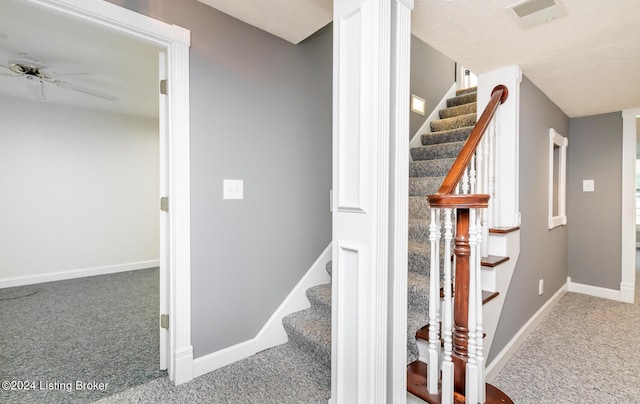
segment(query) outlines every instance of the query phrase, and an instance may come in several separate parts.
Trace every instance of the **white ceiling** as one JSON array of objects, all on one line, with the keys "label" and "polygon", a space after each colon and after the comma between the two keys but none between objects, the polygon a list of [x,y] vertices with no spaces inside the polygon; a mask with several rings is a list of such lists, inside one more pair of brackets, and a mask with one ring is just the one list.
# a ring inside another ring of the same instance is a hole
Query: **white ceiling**
[{"label": "white ceiling", "polygon": [[[640,2],[636,0],[561,0],[569,14],[547,23],[524,29],[505,10],[520,0],[416,0],[412,18],[412,31],[416,36],[478,75],[506,65],[519,65],[527,77],[570,117],[575,117],[617,111],[640,106]],[[294,2],[282,0],[198,0],[293,43],[297,43],[330,21],[332,0],[301,0]],[[295,9],[287,8],[296,3]],[[305,31],[300,24],[307,24]]]},{"label": "white ceiling", "polygon": [[[505,10],[517,0],[415,0],[412,22],[414,34],[449,57],[478,74],[509,65],[520,65],[525,75],[568,115],[574,117],[640,107],[640,4],[637,0],[560,0],[565,5],[568,15],[527,29],[520,27]],[[118,96],[118,101],[109,101],[49,84],[45,89],[48,101],[150,117],[157,116],[157,49],[106,30],[98,30],[81,22],[44,12],[38,8],[16,0],[0,0],[0,64],[5,64],[23,51],[38,57],[50,70],[66,72],[84,71],[90,74],[59,77],[71,83]],[[298,43],[331,21],[333,0],[197,0],[293,43]],[[21,78],[0,76],[0,94],[32,99],[32,91]]]},{"label": "white ceiling", "polygon": [[[22,1],[0,0],[0,65],[7,65],[10,60],[21,59],[20,54],[25,52],[40,59],[40,63],[48,66],[44,71],[55,74],[64,73],[56,77],[72,85],[117,97],[116,102],[47,83],[43,86],[47,102],[154,118],[158,116],[158,49],[149,44],[134,40],[103,28],[98,28],[75,19],[59,15]],[[0,95],[34,100],[33,89],[25,83],[24,77],[11,77],[1,76],[7,70],[0,67]],[[80,72],[85,74],[69,74]]]}]

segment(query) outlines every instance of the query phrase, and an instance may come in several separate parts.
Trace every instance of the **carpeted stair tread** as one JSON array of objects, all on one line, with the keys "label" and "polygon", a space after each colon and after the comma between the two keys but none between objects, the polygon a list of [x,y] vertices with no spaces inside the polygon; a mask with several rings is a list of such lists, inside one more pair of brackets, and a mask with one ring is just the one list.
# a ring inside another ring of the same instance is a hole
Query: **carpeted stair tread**
[{"label": "carpeted stair tread", "polygon": [[464,115],[461,115],[444,119],[435,120],[430,123],[431,132],[435,132],[454,129],[462,127],[466,127],[475,125],[477,119],[475,111]]},{"label": "carpeted stair tread", "polygon": [[443,177],[447,174],[454,162],[456,158],[448,158],[444,159],[426,160],[411,161],[409,168],[409,177]]},{"label": "carpeted stair tread", "polygon": [[407,315],[407,356],[408,364],[418,359],[419,355],[417,346],[415,336],[416,331],[428,323],[428,312],[419,312],[410,308],[409,309]]},{"label": "carpeted stair tread", "polygon": [[414,219],[409,219],[408,230],[409,235],[408,236],[409,241],[413,241],[419,243],[424,243],[428,242],[429,238],[429,219]]},{"label": "carpeted stair tread", "polygon": [[407,295],[410,309],[427,312],[429,304],[429,284],[430,280],[429,276],[419,273],[413,272],[409,272],[407,282],[408,286]]},{"label": "carpeted stair tread", "polygon": [[414,272],[419,273],[424,275],[428,275],[429,271],[430,254],[431,248],[429,243],[419,243],[412,241],[408,241],[408,268],[409,272]]},{"label": "carpeted stair tread", "polygon": [[477,110],[477,102],[471,102],[473,103],[463,104],[448,108],[442,109],[439,111],[439,115],[440,119],[444,119],[473,113],[475,114]]},{"label": "carpeted stair tread", "polygon": [[430,195],[435,194],[441,185],[445,177],[423,177],[419,178],[409,178],[409,196],[426,196]]},{"label": "carpeted stair tread", "polygon": [[447,107],[453,107],[464,104],[475,102],[477,102],[477,92],[473,92],[465,94],[459,95],[455,97],[450,98],[446,101],[447,105]]},{"label": "carpeted stair tread", "polygon": [[303,351],[307,352],[328,367],[330,367],[331,359],[331,316],[327,316],[319,312],[312,309],[308,309],[293,313],[283,318],[282,322],[291,342]]},{"label": "carpeted stair tread", "polygon": [[409,218],[422,219],[426,219],[429,217],[428,204],[427,198],[423,196],[409,196]]},{"label": "carpeted stair tread", "polygon": [[331,316],[331,284],[324,284],[316,286],[307,289],[306,294],[307,298],[311,304],[311,308],[314,310],[324,314],[325,315],[330,318]]},{"label": "carpeted stair tread", "polygon": [[432,144],[448,143],[455,142],[464,142],[469,136],[474,126],[469,126],[448,130],[442,131],[423,134],[421,136],[421,142],[424,146]]},{"label": "carpeted stair tread", "polygon": [[463,88],[465,89],[460,89],[456,90],[456,96],[458,96],[471,93],[477,93],[477,86],[472,86],[474,87]]},{"label": "carpeted stair tread", "polygon": [[435,144],[412,148],[410,151],[413,161],[424,160],[428,160],[450,158],[456,158],[460,151],[464,145],[464,142],[460,141],[461,142],[455,142]]}]

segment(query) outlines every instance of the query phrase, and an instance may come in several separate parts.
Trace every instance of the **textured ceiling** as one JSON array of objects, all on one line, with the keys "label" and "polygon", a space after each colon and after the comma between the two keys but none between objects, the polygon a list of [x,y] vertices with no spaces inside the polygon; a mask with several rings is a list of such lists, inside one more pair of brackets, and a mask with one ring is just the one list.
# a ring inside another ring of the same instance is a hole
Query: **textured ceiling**
[{"label": "textured ceiling", "polygon": [[[635,0],[562,0],[568,15],[530,28],[523,28],[514,21],[505,9],[516,0],[415,0],[411,29],[416,36],[477,74],[514,64],[522,67],[524,74],[570,117],[589,115],[640,107],[640,2]],[[0,65],[24,52],[38,56],[42,63],[53,69],[68,71],[81,70],[91,74],[63,77],[66,81],[103,92],[113,93],[120,99],[115,103],[68,89],[48,86],[45,90],[50,101],[146,116],[157,116],[157,102],[150,101],[148,97],[157,97],[157,49],[103,30],[97,30],[81,22],[44,12],[21,1],[0,0]],[[332,0],[198,0],[294,44],[303,40],[332,20]],[[0,77],[0,94],[28,98],[34,95],[20,78]],[[81,39],[91,37],[91,44]]]},{"label": "textured ceiling", "polygon": [[[570,117],[598,114],[640,106],[640,81],[637,77],[640,70],[640,2],[636,0],[561,0],[569,15],[538,25],[524,29],[507,13],[506,8],[519,0],[416,0],[412,18],[412,30],[415,35],[454,60],[478,74],[509,65],[520,65],[525,75]],[[331,0],[285,1],[281,0],[198,0],[295,44],[331,20]]]}]

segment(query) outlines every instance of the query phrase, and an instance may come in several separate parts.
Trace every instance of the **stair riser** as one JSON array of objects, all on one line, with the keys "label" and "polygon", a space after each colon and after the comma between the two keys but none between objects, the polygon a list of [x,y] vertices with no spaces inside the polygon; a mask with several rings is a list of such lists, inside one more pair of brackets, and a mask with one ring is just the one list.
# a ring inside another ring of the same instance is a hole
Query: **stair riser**
[{"label": "stair riser", "polygon": [[421,141],[422,145],[430,145],[442,143],[462,142],[466,141],[473,128],[474,127],[463,127],[447,131],[443,131],[434,133],[421,134]]},{"label": "stair riser", "polygon": [[434,132],[457,129],[458,128],[471,126],[475,125],[476,117],[476,113],[470,113],[470,114],[458,116],[451,118],[444,119],[432,121],[430,124],[431,131]]},{"label": "stair riser", "polygon": [[447,107],[453,107],[469,103],[477,102],[477,94],[478,93],[474,92],[473,93],[465,94],[454,97],[447,100]]},{"label": "stair riser", "polygon": [[420,243],[427,243],[429,240],[429,223],[427,219],[418,220],[414,219],[409,221],[409,227],[408,225],[409,235],[409,241]]},{"label": "stair riser", "polygon": [[[293,320],[289,317],[283,318],[283,324],[290,341],[300,349],[312,356],[324,366],[330,369],[331,363],[331,348],[330,335],[323,338],[320,338],[312,333],[315,332],[314,327],[326,326],[326,324],[298,321]],[[311,332],[306,332],[306,330],[311,330]],[[330,316],[329,318],[329,326],[330,324]]]},{"label": "stair riser", "polygon": [[316,311],[330,318],[331,316],[331,285],[321,285],[309,289],[305,292],[308,299],[311,304],[311,308]]},{"label": "stair riser", "polygon": [[477,103],[468,103],[470,104],[465,104],[449,108],[443,109],[439,111],[439,115],[440,119],[443,119],[474,113],[475,115],[477,107]]},{"label": "stair riser", "polygon": [[465,142],[455,142],[453,143],[447,143],[434,145],[430,145],[411,149],[411,153],[413,161],[424,160],[431,160],[456,158],[463,146]]},{"label": "stair riser", "polygon": [[409,219],[428,219],[429,215],[428,203],[426,197],[416,196],[411,196],[409,199]]},{"label": "stair riser", "polygon": [[438,159],[440,160],[424,161],[414,161],[410,163],[410,167],[409,172],[410,177],[444,177],[449,171],[455,160],[456,159]]},{"label": "stair riser", "polygon": [[445,177],[426,177],[424,178],[410,178],[409,183],[409,196],[425,196],[431,195],[436,193]]}]

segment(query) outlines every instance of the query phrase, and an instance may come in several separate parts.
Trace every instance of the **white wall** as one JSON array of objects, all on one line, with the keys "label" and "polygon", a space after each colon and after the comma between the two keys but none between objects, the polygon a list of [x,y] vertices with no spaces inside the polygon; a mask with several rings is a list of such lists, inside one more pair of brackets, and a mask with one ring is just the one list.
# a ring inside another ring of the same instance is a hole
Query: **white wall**
[{"label": "white wall", "polygon": [[67,107],[32,101],[0,97],[0,287],[12,286],[158,265],[159,252],[159,213],[158,120]]}]

